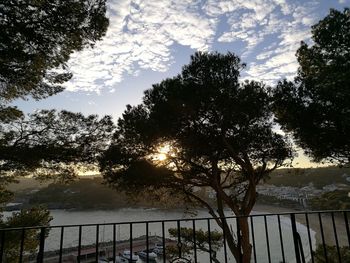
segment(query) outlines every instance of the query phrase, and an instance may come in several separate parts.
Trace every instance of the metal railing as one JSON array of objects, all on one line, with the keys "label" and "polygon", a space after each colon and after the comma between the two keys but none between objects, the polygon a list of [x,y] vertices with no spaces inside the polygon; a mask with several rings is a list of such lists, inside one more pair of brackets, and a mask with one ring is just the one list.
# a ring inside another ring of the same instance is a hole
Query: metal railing
[{"label": "metal railing", "polygon": [[[237,262],[228,248],[226,237],[227,233],[221,229],[213,218],[189,218],[174,220],[158,220],[94,224],[13,228],[0,228],[0,263],[15,262],[119,262],[149,262]],[[252,248],[252,262],[287,262],[294,261],[298,263],[313,262],[349,262],[350,240],[349,219],[350,211],[312,211],[304,212],[269,214],[255,214],[248,216],[250,235],[250,241]],[[224,217],[229,224],[231,232],[237,237],[240,232],[239,216]],[[184,236],[185,230],[191,234],[189,238]],[[240,239],[234,241],[239,245]],[[203,232],[205,238],[203,242]]]}]

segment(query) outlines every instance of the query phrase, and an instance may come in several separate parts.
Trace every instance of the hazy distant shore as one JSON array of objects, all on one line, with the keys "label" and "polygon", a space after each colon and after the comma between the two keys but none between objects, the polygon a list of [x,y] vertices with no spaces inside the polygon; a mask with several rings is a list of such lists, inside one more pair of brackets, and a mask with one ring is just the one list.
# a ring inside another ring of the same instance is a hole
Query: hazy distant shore
[{"label": "hazy distant shore", "polygon": [[295,212],[299,212],[302,210],[297,210],[292,208],[288,208],[271,205],[261,204],[256,204],[253,210],[259,212],[264,212],[274,214],[282,213]]}]

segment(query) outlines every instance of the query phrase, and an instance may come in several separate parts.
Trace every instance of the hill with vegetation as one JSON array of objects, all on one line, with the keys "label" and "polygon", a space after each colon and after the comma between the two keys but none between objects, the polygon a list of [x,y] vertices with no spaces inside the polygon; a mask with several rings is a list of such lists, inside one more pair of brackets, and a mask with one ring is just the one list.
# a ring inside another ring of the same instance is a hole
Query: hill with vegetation
[{"label": "hill with vegetation", "polygon": [[272,172],[271,176],[266,180],[266,183],[271,184],[278,186],[282,186],[303,187],[312,184],[316,188],[320,189],[327,185],[336,184],[345,184],[350,186],[350,168],[345,168],[335,167],[331,167],[313,168],[306,168],[278,169]]},{"label": "hill with vegetation", "polygon": [[[41,183],[31,178],[22,178],[18,184],[14,184],[9,186],[15,193],[15,198],[14,202],[22,203],[22,205],[13,207],[7,209],[15,209],[37,205],[42,205],[46,206],[50,209],[74,209],[78,210],[97,209],[115,209],[123,207],[146,207],[177,208],[181,206],[185,207],[184,201],[179,199],[169,198],[157,202],[150,196],[140,196],[136,195],[132,197],[122,192],[118,192],[103,184],[102,178],[98,176],[87,176],[68,184],[64,184],[48,182]],[[323,168],[304,168],[278,169],[272,173],[271,177],[264,181],[268,184],[279,186],[287,186],[300,188],[311,184],[316,188],[321,189],[328,185],[339,185],[348,186],[350,192],[350,168],[327,167]],[[335,207],[342,209],[350,207],[350,199],[347,195],[347,191],[343,189],[337,192],[321,195],[315,199],[310,201],[310,206],[314,209],[335,209]],[[258,203],[273,205],[292,208],[298,208],[300,203],[288,200],[282,200],[272,196],[259,195],[258,199]],[[205,190],[202,195],[206,195]],[[209,197],[207,201],[212,201]]]},{"label": "hill with vegetation", "polygon": [[[45,187],[36,184],[33,179],[28,179],[24,182],[29,183],[31,187],[19,186],[15,196],[15,202],[22,203],[21,208],[26,207],[31,207],[37,205],[43,205],[51,209],[60,209],[93,210],[114,209],[124,207],[162,207],[160,208],[177,207],[182,200],[167,200],[166,202],[156,203],[150,198],[136,195],[132,198],[124,193],[119,192],[104,185],[101,177],[85,177],[68,184],[54,183],[49,184]],[[17,205],[14,209],[18,209]]]},{"label": "hill with vegetation", "polygon": [[306,191],[313,189],[318,189],[320,193],[316,195],[310,192],[309,197],[304,203],[294,200],[281,199],[276,196],[272,196],[260,195],[258,198],[258,203],[269,204],[297,209],[305,209],[304,205],[306,204],[308,209],[317,210],[325,210],[350,209],[350,199],[349,195],[350,189],[350,168],[330,167],[324,167],[322,168],[309,168],[279,169],[274,171],[266,181],[266,183],[278,187],[292,187],[301,189],[302,187]]}]

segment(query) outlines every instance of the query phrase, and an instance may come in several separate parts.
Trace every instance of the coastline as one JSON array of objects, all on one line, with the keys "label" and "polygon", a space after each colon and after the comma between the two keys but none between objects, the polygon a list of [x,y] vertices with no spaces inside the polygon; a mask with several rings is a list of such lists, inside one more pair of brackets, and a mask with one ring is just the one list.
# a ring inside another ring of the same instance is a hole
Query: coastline
[{"label": "coastline", "polygon": [[[332,218],[331,214],[327,213],[328,214],[322,214],[321,219],[322,224],[325,243],[328,245],[336,245]],[[338,241],[340,246],[348,246],[348,237],[345,231],[345,223],[343,215],[334,215],[334,223],[336,227]],[[273,205],[257,204],[254,208],[254,212],[275,214],[282,213],[287,213],[302,212],[304,211],[294,209],[274,206]],[[319,218],[317,213],[308,215],[310,229],[316,232],[316,245],[322,244],[322,234],[320,230],[320,223]],[[307,227],[307,223],[305,215],[301,214],[296,216],[296,221]],[[312,212],[311,210],[306,212]]]},{"label": "coastline", "polygon": [[288,213],[301,212],[301,210],[298,210],[291,208],[280,207],[272,205],[262,204],[256,204],[253,209],[253,211],[258,212],[262,212],[274,214],[283,213]]},{"label": "coastline", "polygon": [[[288,213],[303,213],[303,210],[296,209],[276,206],[277,205],[257,204],[253,208],[253,213],[280,214],[280,213],[285,214],[284,216],[288,218]],[[330,213],[322,214],[321,218],[324,237],[325,243],[328,245],[335,245],[335,238],[332,217]],[[343,214],[339,215],[334,215],[334,223],[336,227],[338,241],[340,246],[348,246],[349,242],[347,236]],[[316,244],[322,244],[322,234],[320,230],[320,223],[319,218],[317,213],[313,213],[311,211],[307,211],[312,213],[311,214],[308,215],[310,229],[315,232]],[[175,209],[169,208],[169,209],[149,207],[135,207],[132,206],[128,207],[119,208],[116,210],[123,209],[142,209],[149,210],[172,211],[185,211],[181,208]],[[296,221],[306,227],[307,225],[305,214],[296,214]],[[75,212],[84,211],[96,211],[95,209],[87,210],[63,209],[59,209],[55,211]],[[8,211],[4,213],[5,218],[12,212]],[[114,211],[112,210],[105,210],[108,211]]]}]

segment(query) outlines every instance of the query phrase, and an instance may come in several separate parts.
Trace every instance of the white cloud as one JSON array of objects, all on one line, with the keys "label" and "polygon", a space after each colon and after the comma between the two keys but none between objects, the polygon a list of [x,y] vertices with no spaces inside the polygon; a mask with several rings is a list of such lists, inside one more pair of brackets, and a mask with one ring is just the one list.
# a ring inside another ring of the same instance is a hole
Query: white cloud
[{"label": "white cloud", "polygon": [[[284,77],[291,78],[295,75],[298,65],[295,57],[295,53],[302,40],[307,41],[310,39],[310,27],[320,18],[317,14],[317,6],[315,1],[299,1],[301,2],[283,0],[265,1],[255,0],[243,1],[235,0],[236,8],[231,12],[225,14],[228,18],[230,29],[222,34],[217,41],[226,42],[244,41],[245,45],[245,50],[243,54],[243,59],[248,58],[249,55],[255,54],[255,59],[250,57],[250,61],[248,61],[248,67],[245,73],[245,78],[252,78],[265,81],[271,84]],[[270,44],[273,39],[273,45]]]},{"label": "white cloud", "polygon": [[171,54],[171,44],[176,43],[198,50],[208,50],[211,46],[216,30],[217,19],[207,17],[200,14],[200,5],[194,4],[190,0],[177,3],[163,0],[154,1],[122,0],[115,0],[109,4],[110,26],[104,39],[93,48],[72,55],[69,65],[74,77],[67,85],[67,90],[72,91],[82,90],[99,92],[103,88],[111,89],[123,80],[126,74],[137,75],[140,69],[149,69],[163,72],[167,70],[172,63],[174,58]]},{"label": "white cloud", "polygon": [[[165,73],[176,59],[173,54],[173,45],[177,44],[189,47],[195,50],[212,50],[215,42],[232,43],[238,42],[244,45],[242,57],[249,64],[244,77],[257,79],[272,83],[284,77],[291,78],[295,73],[298,66],[294,55],[302,40],[310,40],[310,27],[325,14],[319,11],[321,5],[319,1],[313,0],[305,1],[281,0],[191,0],[171,1],[167,0],[109,0],[108,5],[108,14],[110,18],[110,26],[104,39],[95,45],[95,49],[87,49],[72,55],[69,65],[74,77],[67,85],[67,90],[72,91],[82,90],[88,92],[101,92],[102,88],[114,92],[117,84],[121,82],[128,76],[136,76],[143,70],[151,70]],[[224,31],[217,26],[223,21],[227,23]]]}]

